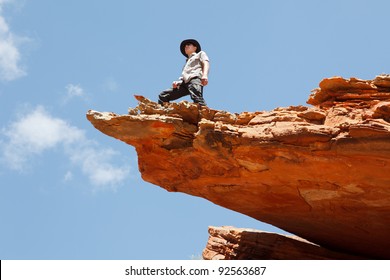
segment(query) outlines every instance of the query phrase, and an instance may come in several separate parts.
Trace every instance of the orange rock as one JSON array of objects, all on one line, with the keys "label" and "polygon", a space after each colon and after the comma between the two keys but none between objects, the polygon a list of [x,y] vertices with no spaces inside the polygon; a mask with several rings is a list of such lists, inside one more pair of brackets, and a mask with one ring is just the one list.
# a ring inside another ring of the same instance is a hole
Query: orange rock
[{"label": "orange rock", "polygon": [[143,179],[170,191],[181,192],[205,198],[217,204],[278,227],[328,249],[342,253],[346,253],[368,258],[390,258],[390,125],[389,121],[390,75],[381,75],[371,81],[355,79],[332,78],[323,80],[307,101],[317,107],[292,106],[285,108],[278,108],[269,112],[259,112],[235,114],[199,106],[187,102],[173,103],[161,106],[138,95],[139,106],[126,115],[88,111],[87,118],[100,131],[135,147],[139,158],[139,168]]},{"label": "orange rock", "polygon": [[250,260],[261,259],[284,260],[321,260],[336,259],[340,260],[345,259],[360,259],[353,255],[349,255],[331,251],[311,243],[296,236],[290,236],[249,229],[229,227],[209,227],[209,238],[206,247],[203,252],[203,259],[208,260]]},{"label": "orange rock", "polygon": [[[383,74],[378,76],[373,80],[362,80],[354,78],[346,79],[339,77],[335,77],[324,79],[320,82],[320,87],[313,90],[307,102],[309,104],[324,107],[331,107],[340,102],[348,101],[354,108],[357,105],[370,107],[371,103],[377,100],[386,100],[390,99],[390,75],[385,75]],[[343,105],[342,103],[337,105]]]}]

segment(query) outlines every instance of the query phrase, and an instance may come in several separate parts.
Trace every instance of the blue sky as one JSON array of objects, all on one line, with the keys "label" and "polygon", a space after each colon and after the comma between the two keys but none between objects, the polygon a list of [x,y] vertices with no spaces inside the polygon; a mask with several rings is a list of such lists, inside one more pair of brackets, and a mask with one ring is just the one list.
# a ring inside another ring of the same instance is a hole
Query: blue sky
[{"label": "blue sky", "polygon": [[207,227],[227,225],[282,232],[276,228],[215,205],[205,200],[178,193],[169,193],[158,187],[142,181],[138,170],[136,153],[132,147],[100,133],[84,117],[88,109],[126,114],[128,108],[137,106],[133,94],[141,94],[153,100],[179,76],[185,59],[178,50],[181,39],[196,38],[210,58],[211,66],[208,85],[203,92],[209,107],[233,112],[270,110],[288,105],[304,105],[311,91],[325,77],[338,76],[371,79],[382,73],[389,73],[390,39],[388,35],[390,2],[385,0],[323,1],[209,1],[200,0],[195,2],[149,0],[145,1],[105,0],[100,1],[0,0],[0,259],[189,259],[200,255],[208,239]]}]

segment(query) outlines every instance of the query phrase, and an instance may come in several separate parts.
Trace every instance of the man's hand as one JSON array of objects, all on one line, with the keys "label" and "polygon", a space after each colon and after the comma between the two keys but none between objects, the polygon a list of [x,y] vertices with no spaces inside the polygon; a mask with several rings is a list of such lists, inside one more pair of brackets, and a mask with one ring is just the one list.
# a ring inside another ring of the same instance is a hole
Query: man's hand
[{"label": "man's hand", "polygon": [[208,84],[208,77],[207,76],[203,76],[201,79],[201,83],[204,87],[205,86]]},{"label": "man's hand", "polygon": [[176,81],[175,80],[172,84],[172,86],[174,89],[179,88],[179,87],[181,83],[182,82]]},{"label": "man's hand", "polygon": [[203,62],[203,66],[202,70],[203,74],[201,79],[201,83],[204,87],[205,86],[208,84],[208,75],[210,66],[209,61],[205,61]]}]

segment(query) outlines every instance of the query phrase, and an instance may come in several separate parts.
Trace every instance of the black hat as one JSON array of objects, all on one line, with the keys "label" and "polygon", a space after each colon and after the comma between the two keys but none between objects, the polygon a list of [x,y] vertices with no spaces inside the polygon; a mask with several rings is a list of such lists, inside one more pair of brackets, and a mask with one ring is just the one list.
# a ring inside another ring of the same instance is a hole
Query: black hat
[{"label": "black hat", "polygon": [[194,39],[187,39],[183,41],[182,41],[180,45],[180,50],[182,54],[186,57],[188,57],[186,53],[185,52],[185,46],[188,44],[192,44],[197,47],[196,53],[200,52],[201,51],[201,47],[199,43]]}]

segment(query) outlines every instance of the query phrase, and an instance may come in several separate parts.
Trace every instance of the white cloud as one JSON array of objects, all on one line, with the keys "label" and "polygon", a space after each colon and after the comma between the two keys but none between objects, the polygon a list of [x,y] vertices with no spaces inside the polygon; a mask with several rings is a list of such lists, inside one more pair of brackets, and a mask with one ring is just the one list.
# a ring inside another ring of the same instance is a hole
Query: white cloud
[{"label": "white cloud", "polygon": [[70,99],[74,97],[81,97],[85,96],[85,93],[83,89],[80,85],[68,84],[66,87],[67,93],[66,95],[67,99]]},{"label": "white cloud", "polygon": [[0,0],[0,80],[7,81],[11,81],[26,75],[25,71],[20,65],[21,56],[18,47],[20,43],[27,40],[27,39],[15,35],[11,32],[9,27],[2,14],[2,8],[5,3],[10,2],[5,0]]},{"label": "white cloud", "polygon": [[80,166],[83,173],[87,174],[92,184],[97,187],[102,188],[109,186],[114,187],[119,184],[127,178],[129,174],[130,169],[128,166],[116,167],[111,164],[111,160],[116,157],[118,157],[118,153],[111,149],[98,149],[88,144],[89,147],[81,148],[83,149],[78,148],[74,151],[70,153],[70,158],[73,163]]},{"label": "white cloud", "polygon": [[86,95],[85,90],[79,85],[73,84],[69,84],[65,86],[66,92],[62,100],[62,104],[65,105],[72,99],[75,98],[79,98],[86,99]]},{"label": "white cloud", "polygon": [[71,126],[61,119],[51,117],[42,106],[39,106],[19,120],[11,124],[8,129],[3,129],[3,133],[8,139],[3,148],[3,157],[11,169],[22,170],[26,165],[31,157],[35,155],[40,154],[46,150],[51,149],[63,143],[71,144],[85,138],[83,131],[75,127]]},{"label": "white cloud", "polygon": [[[114,159],[117,161],[120,155],[111,149],[101,147],[95,142],[87,138],[84,131],[67,123],[62,119],[51,116],[42,106],[38,106],[2,130],[2,134],[5,136],[6,140],[1,142],[0,150],[2,162],[12,169],[22,171],[31,165],[32,159],[36,156],[42,155],[45,151],[49,151],[59,147],[74,166],[80,168],[82,173],[87,176],[91,184],[97,189],[114,188],[122,183],[129,175],[130,169],[128,165],[118,166],[112,163]],[[74,176],[69,170],[64,177],[64,181],[70,181]]]}]

